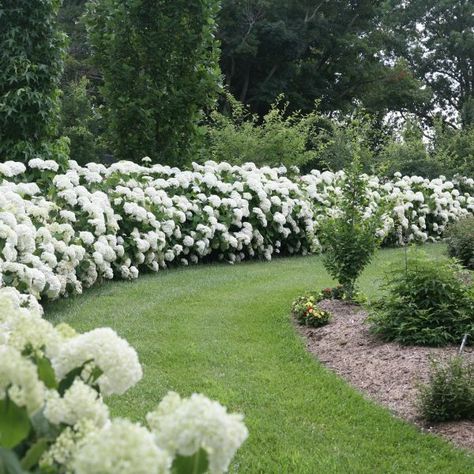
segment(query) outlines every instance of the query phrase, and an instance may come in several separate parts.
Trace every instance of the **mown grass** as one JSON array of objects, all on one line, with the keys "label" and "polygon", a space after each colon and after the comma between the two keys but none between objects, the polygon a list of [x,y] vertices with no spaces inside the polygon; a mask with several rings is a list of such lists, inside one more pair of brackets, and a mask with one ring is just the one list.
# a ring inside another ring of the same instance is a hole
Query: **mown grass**
[{"label": "mown grass", "polygon": [[[144,379],[124,396],[110,399],[113,414],[143,420],[144,414],[155,406],[167,391],[174,390],[184,395],[201,392],[228,406],[230,410],[244,413],[251,435],[232,464],[232,472],[267,473],[474,473],[474,457],[433,436],[420,433],[416,428],[394,417],[385,409],[369,401],[316,361],[305,349],[290,320],[288,312],[292,299],[306,289],[320,288],[332,284],[318,256],[277,259],[269,263],[253,262],[236,265],[206,265],[143,276],[137,282],[114,282],[90,290],[82,296],[49,304],[46,308],[46,316],[55,322],[64,321],[81,331],[100,326],[111,326],[138,350],[144,369]],[[360,287],[370,297],[377,296],[379,282],[387,264],[404,258],[402,250],[381,250],[361,279]],[[428,252],[442,259],[444,247],[440,245],[427,246]]]}]

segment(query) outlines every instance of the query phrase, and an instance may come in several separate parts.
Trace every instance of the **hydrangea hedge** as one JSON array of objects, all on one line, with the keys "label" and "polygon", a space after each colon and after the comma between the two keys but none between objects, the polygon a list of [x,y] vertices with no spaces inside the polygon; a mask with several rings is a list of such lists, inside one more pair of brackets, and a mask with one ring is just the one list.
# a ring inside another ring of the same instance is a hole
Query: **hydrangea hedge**
[{"label": "hydrangea hedge", "polygon": [[[73,160],[61,170],[57,162],[33,159],[27,167],[14,161],[0,164],[3,180],[0,186],[0,273],[3,286],[13,286],[23,293],[31,294],[38,298],[51,298],[80,292],[97,280],[117,278],[135,279],[141,270],[157,271],[173,264],[188,265],[211,259],[234,262],[253,257],[269,259],[275,254],[305,254],[319,250],[318,228],[323,219],[337,213],[344,173],[314,171],[306,176],[281,168],[257,168],[253,163],[240,166],[210,162],[194,166],[191,172],[165,166],[119,162],[108,167],[93,163],[81,168]],[[419,242],[440,239],[448,223],[474,211],[474,193],[460,192],[455,184],[442,177],[432,180],[397,175],[391,180],[383,181],[373,176],[366,176],[370,203],[366,211],[369,216],[382,204],[390,211],[382,217],[379,231],[386,244],[396,244],[402,240]],[[474,190],[474,179],[463,179],[462,188]]]}]

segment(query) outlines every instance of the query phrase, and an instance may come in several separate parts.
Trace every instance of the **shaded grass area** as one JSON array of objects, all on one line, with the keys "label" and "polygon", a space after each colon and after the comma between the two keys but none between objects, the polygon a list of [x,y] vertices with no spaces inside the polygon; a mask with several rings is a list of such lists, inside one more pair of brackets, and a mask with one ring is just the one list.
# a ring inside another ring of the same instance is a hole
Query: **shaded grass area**
[{"label": "shaded grass area", "polygon": [[[200,392],[225,404],[230,410],[244,412],[251,435],[236,457],[230,472],[267,473],[474,473],[474,457],[433,436],[421,434],[416,428],[391,416],[388,411],[367,400],[320,364],[305,350],[303,342],[296,333],[288,314],[292,299],[305,290],[321,288],[333,284],[323,267],[319,256],[278,259],[268,263],[252,262],[235,265],[206,265],[185,269],[181,268],[145,276],[134,282],[113,282],[90,290],[83,296],[51,303],[46,308],[46,317],[56,322],[66,322],[82,332],[100,326],[111,326],[137,349],[144,367],[144,379],[124,396],[109,399],[113,415],[124,416],[143,421],[144,414],[153,408],[167,391],[174,390],[183,395]],[[376,296],[383,271],[390,262],[403,261],[403,250],[381,250],[360,280],[360,287],[370,297]],[[445,248],[440,245],[426,246],[430,254],[441,258]]]}]

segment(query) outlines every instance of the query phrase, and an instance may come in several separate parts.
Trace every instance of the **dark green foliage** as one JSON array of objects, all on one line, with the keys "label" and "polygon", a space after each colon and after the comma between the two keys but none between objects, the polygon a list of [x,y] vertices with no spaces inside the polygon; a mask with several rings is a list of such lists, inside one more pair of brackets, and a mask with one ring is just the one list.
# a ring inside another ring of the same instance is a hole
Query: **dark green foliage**
[{"label": "dark green foliage", "polygon": [[329,274],[342,285],[345,293],[349,298],[354,294],[356,281],[365,267],[371,260],[375,251],[382,241],[376,230],[381,228],[381,219],[380,210],[368,216],[367,211],[369,203],[367,194],[365,177],[361,173],[361,168],[356,160],[346,172],[346,178],[342,190],[341,201],[339,205],[341,212],[337,215],[322,222],[319,232],[319,236],[323,252],[323,263]]},{"label": "dark green foliage", "polygon": [[84,75],[91,81],[95,91],[101,76],[92,64],[90,47],[87,40],[87,34],[84,22],[81,18],[85,11],[87,0],[63,0],[58,16],[58,20],[61,28],[68,36],[68,47],[62,79],[62,87],[64,88],[72,82],[79,82]]},{"label": "dark green foliage", "polygon": [[342,0],[312,2],[300,0],[290,2],[282,0],[224,0],[219,18],[219,38],[222,44],[221,66],[226,78],[226,83],[237,99],[250,106],[253,112],[263,117],[279,93],[285,93],[293,110],[312,111],[315,100],[320,100],[322,111],[351,110],[356,102],[361,103],[371,111],[382,114],[387,110],[414,110],[429,99],[429,92],[421,89],[421,83],[415,79],[409,70],[406,61],[400,60],[389,63],[385,61],[381,52],[387,49],[387,31],[381,26],[385,15],[384,2],[372,2],[368,1],[350,2]]},{"label": "dark green foliage", "polygon": [[86,20],[90,39],[97,66],[103,75],[103,85],[101,89],[105,102],[110,146],[116,159],[140,160],[145,156],[149,156],[155,161],[179,166],[187,161],[186,155],[193,141],[201,111],[213,103],[219,78],[217,63],[218,48],[214,36],[214,19],[218,6],[218,0],[189,1],[179,0],[159,0],[152,2],[141,0],[94,0],[89,3]]},{"label": "dark green foliage", "polygon": [[84,77],[77,82],[73,81],[65,86],[62,99],[61,116],[61,123],[60,130],[62,135],[67,136],[70,140],[70,158],[77,161],[80,164],[84,164],[94,161],[100,161],[102,157],[101,153],[103,149],[100,142],[100,137],[103,132],[102,127],[102,121],[99,108],[93,105],[91,96],[88,92],[89,81]]},{"label": "dark green foliage", "polygon": [[451,257],[455,257],[457,259],[468,269],[474,270],[474,216],[469,216],[452,223],[449,227],[447,236],[448,252]]},{"label": "dark green foliage", "polygon": [[54,158],[65,151],[63,143],[55,143],[59,114],[59,91],[58,87],[63,64],[63,58],[65,43],[65,35],[59,32],[57,25],[56,18],[60,4],[60,0],[1,0],[0,6],[0,159],[26,161],[39,154],[45,159]]},{"label": "dark green foliage", "polygon": [[462,357],[454,357],[443,363],[432,361],[429,383],[421,388],[419,401],[422,416],[427,420],[437,422],[464,420],[474,420],[474,363],[463,359]]},{"label": "dark green foliage", "polygon": [[472,290],[459,279],[460,267],[451,261],[443,261],[431,260],[422,256],[409,256],[405,268],[398,268],[387,275],[386,296],[375,304],[370,317],[373,332],[380,335],[386,340],[396,341],[402,344],[441,346],[452,343],[459,343],[465,333],[471,334],[474,329],[474,298]]}]

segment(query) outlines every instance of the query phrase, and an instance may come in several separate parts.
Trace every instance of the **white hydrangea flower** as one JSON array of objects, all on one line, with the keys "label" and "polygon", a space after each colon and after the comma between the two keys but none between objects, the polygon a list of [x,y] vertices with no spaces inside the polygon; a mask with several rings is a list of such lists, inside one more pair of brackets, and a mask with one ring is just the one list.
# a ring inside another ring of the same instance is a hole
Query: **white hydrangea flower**
[{"label": "white hydrangea flower", "polygon": [[164,474],[169,472],[171,460],[167,452],[161,449],[155,444],[153,435],[147,429],[140,425],[123,419],[117,419],[100,431],[93,432],[86,437],[74,456],[73,467],[75,474]]},{"label": "white hydrangea flower", "polygon": [[7,395],[16,405],[26,408],[29,414],[36,412],[44,404],[45,388],[42,382],[38,379],[37,368],[32,362],[22,356],[20,352],[15,348],[0,344],[0,399],[5,399]]},{"label": "white hydrangea flower", "polygon": [[222,473],[227,471],[229,464],[235,453],[248,436],[248,431],[244,424],[242,415],[236,414],[228,414],[226,408],[202,395],[194,393],[191,397],[183,399],[176,393],[170,392],[163,399],[155,411],[151,412],[147,415],[147,421],[156,438],[157,444],[174,455],[192,456],[202,448],[208,453],[210,473]]},{"label": "white hydrangea flower", "polygon": [[45,417],[52,423],[56,425],[65,424],[72,426],[82,420],[89,420],[92,424],[98,428],[104,427],[109,418],[109,410],[96,390],[87,385],[81,379],[76,379],[70,388],[65,392],[63,397],[59,396],[58,392],[54,391],[49,392],[44,413]]},{"label": "white hydrangea flower", "polygon": [[[91,421],[87,420],[82,420],[72,427],[68,426],[62,431],[49,448],[41,457],[39,461],[39,466],[46,472],[57,472],[74,473],[72,463],[74,456],[85,437],[97,429]],[[56,469],[59,465],[63,469]]]},{"label": "white hydrangea flower", "polygon": [[82,377],[87,379],[93,367],[97,367],[104,373],[96,380],[103,395],[122,394],[137,383],[142,377],[142,369],[136,352],[127,341],[121,338],[111,328],[98,328],[68,340],[61,347],[57,356],[52,361],[57,377],[61,379],[72,370],[90,361],[89,367],[83,371]]}]

